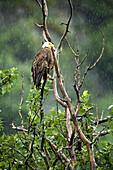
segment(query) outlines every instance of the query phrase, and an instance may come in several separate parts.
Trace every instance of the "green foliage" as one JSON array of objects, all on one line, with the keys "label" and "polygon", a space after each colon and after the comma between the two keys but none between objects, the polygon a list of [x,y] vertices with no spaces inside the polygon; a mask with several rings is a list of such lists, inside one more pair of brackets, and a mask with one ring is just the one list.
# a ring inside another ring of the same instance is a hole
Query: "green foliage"
[{"label": "green foliage", "polygon": [[[112,77],[113,73],[112,64],[112,55],[113,51],[112,48],[113,40],[111,39],[112,33],[113,22],[112,21],[113,10],[108,6],[113,6],[113,2],[110,0],[109,5],[104,1],[93,0],[91,2],[87,0],[81,1],[76,1],[72,0],[73,6],[73,19],[70,28],[71,33],[68,38],[72,47],[75,52],[78,48],[80,52],[80,59],[81,62],[88,48],[90,49],[87,59],[81,70],[81,75],[89,63],[96,60],[100,53],[102,44],[102,38],[98,28],[105,20],[105,24],[102,25],[103,34],[105,35],[105,49],[102,61],[98,64],[93,73],[86,77],[86,81],[84,84],[84,89],[89,89],[90,93],[93,94],[93,102],[97,104],[100,110],[105,110],[112,102],[112,94],[110,90],[112,90]],[[25,79],[24,83],[26,88],[24,92],[25,100],[27,97],[29,92],[30,80],[29,78],[31,69],[32,61],[34,57],[37,52],[41,47],[43,39],[42,33],[42,29],[37,28],[33,23],[36,22],[42,25],[42,18],[41,11],[37,3],[35,2],[23,0],[11,0],[11,4],[9,0],[1,0],[0,3],[1,18],[0,29],[0,63],[1,69],[8,69],[14,66],[17,67],[20,72],[25,74]],[[69,15],[69,9],[68,2],[64,1],[61,4],[60,0],[54,0],[48,2],[48,12],[47,25],[53,41],[56,46],[65,29],[65,25],[61,25],[61,21],[66,23]],[[74,90],[70,82],[73,82],[73,75],[75,68],[75,64],[74,57],[64,40],[62,48],[63,52],[59,57],[60,63],[62,67],[63,76],[65,81],[66,89],[68,89],[68,93],[72,99],[75,99]],[[1,113],[4,119],[6,119],[5,112],[7,112],[8,116],[14,119],[12,115],[15,117],[14,112],[18,112],[18,107],[14,107],[9,101],[19,103],[20,98],[19,94],[16,96],[17,89],[18,89],[18,93],[21,86],[21,78],[18,81],[18,88],[15,88],[14,86],[12,93],[4,95],[1,105],[3,112]],[[49,98],[49,107],[54,107],[54,104],[50,101],[54,100]],[[11,124],[10,120],[7,120],[7,124]],[[27,115],[27,110],[25,110],[24,115]]]},{"label": "green foliage", "polygon": [[110,169],[109,170],[113,168],[113,144],[107,141],[103,141],[101,142],[102,148],[100,151],[98,147],[96,152],[95,152],[97,164],[100,166],[98,168],[99,170],[104,168],[106,169]]},{"label": "green foliage", "polygon": [[[4,127],[3,129],[3,121],[2,120],[4,119],[0,118],[0,132],[3,131]],[[1,109],[0,111],[1,113]]]},{"label": "green foliage", "polygon": [[[14,169],[20,169],[18,168],[24,169],[26,168],[31,169],[36,168],[36,161],[39,168],[42,169],[46,169],[45,159],[46,157],[49,163],[50,169],[58,169],[56,170],[64,169],[66,165],[66,161],[61,158],[63,160],[54,162],[57,159],[56,154],[60,155],[59,152],[60,150],[70,160],[68,149],[67,150],[68,142],[68,135],[66,125],[66,119],[65,114],[61,110],[55,111],[55,109],[50,110],[50,114],[44,114],[44,128],[45,134],[44,151],[41,150],[42,137],[43,133],[41,124],[40,123],[40,109],[39,111],[40,103],[40,87],[37,91],[32,84],[30,89],[30,92],[26,101],[26,107],[29,107],[29,111],[28,115],[27,122],[24,122],[24,130],[20,129],[17,134],[13,135],[9,135],[3,134],[0,138],[0,168],[3,169],[13,168]],[[81,102],[80,113],[79,111],[81,117],[78,117],[79,124],[81,129],[90,141],[94,143],[95,137],[93,137],[93,132],[96,125],[94,123],[95,119],[94,114],[87,110],[94,104],[89,104],[90,95],[87,90],[83,92],[81,97],[82,103]],[[112,161],[113,153],[113,144],[106,141],[96,141],[94,144],[94,152],[96,161],[98,166],[98,170],[105,168],[109,169],[113,167],[113,159]],[[76,162],[74,166],[77,170],[86,169],[90,169],[88,154],[86,146],[81,141],[81,150],[77,149],[78,136],[75,135],[74,140],[76,144],[72,146],[76,154]],[[46,84],[44,92],[44,98],[47,97],[48,92],[50,92],[51,81],[47,84]],[[7,70],[1,72],[5,74],[4,78],[8,76],[12,72],[17,72],[13,75],[19,74],[14,67],[11,71]],[[112,116],[108,121],[110,125],[108,130],[107,125],[105,130],[113,134],[112,121]],[[113,111],[112,109],[113,105],[109,106],[110,111],[110,115],[112,115]],[[1,120],[0,129],[3,130],[2,119]],[[5,84],[2,85],[5,86]]]},{"label": "green foliage", "polygon": [[11,68],[10,70],[8,69],[2,70],[4,71],[0,70],[0,95],[4,95],[6,92],[7,90],[9,92],[11,88],[12,88],[14,84],[14,80],[18,80],[18,75],[20,74],[17,70],[16,72],[17,68],[13,68],[15,67]]}]

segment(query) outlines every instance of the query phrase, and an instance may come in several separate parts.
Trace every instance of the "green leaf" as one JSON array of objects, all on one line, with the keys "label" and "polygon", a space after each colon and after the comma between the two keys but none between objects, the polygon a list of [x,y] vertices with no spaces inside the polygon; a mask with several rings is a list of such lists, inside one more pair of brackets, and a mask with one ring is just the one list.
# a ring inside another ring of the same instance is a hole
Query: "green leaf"
[{"label": "green leaf", "polygon": [[14,74],[20,74],[20,72],[18,71],[14,71]]},{"label": "green leaf", "polygon": [[11,67],[11,72],[13,72],[18,69],[14,67],[12,69]]},{"label": "green leaf", "polygon": [[50,110],[50,115],[55,115],[56,113],[56,111],[54,110]]},{"label": "green leaf", "polygon": [[11,72],[7,69],[6,69],[2,71],[4,72],[2,73],[6,73],[4,74],[9,73]]},{"label": "green leaf", "polygon": [[58,131],[54,130],[51,132],[55,135],[58,135]]},{"label": "green leaf", "polygon": [[108,142],[106,141],[101,141],[101,145],[104,147],[106,147],[108,144]]},{"label": "green leaf", "polygon": [[84,91],[82,96],[87,96],[88,92],[88,90],[86,90]]}]

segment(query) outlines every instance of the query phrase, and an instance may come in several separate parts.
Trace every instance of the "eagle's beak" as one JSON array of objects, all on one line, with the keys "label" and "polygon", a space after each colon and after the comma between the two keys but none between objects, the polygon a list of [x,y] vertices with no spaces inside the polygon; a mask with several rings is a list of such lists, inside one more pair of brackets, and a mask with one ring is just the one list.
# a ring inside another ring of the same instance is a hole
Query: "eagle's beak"
[{"label": "eagle's beak", "polygon": [[49,44],[51,45],[49,46],[54,48],[54,45],[53,44]]}]

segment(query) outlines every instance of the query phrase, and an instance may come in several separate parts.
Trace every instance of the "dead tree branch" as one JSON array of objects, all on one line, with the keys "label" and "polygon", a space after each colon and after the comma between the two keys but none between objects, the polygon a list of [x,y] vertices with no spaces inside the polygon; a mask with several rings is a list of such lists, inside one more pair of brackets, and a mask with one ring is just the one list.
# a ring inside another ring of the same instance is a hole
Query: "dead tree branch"
[{"label": "dead tree branch", "polygon": [[55,98],[58,103],[59,103],[64,107],[66,107],[66,103],[63,101],[64,100],[60,98],[58,94],[56,80],[56,74],[55,69],[54,67],[53,74],[53,93]]},{"label": "dead tree branch", "polygon": [[[42,15],[43,15],[43,25],[39,25],[39,24],[35,23],[36,26],[38,26],[39,28],[43,28],[43,30],[45,34],[43,34],[49,42],[52,42],[52,40],[50,36],[48,29],[47,29],[47,23],[46,22],[47,21],[47,17],[48,17],[48,8],[47,8],[47,3],[46,0],[41,0],[41,3],[39,2],[39,0],[35,0],[37,3],[38,4],[42,11]],[[43,3],[41,4],[41,3]],[[45,39],[45,38],[44,39]]]},{"label": "dead tree branch", "polygon": [[28,132],[28,130],[24,128],[25,129],[21,128],[23,127],[19,126],[18,127],[14,125],[14,122],[12,122],[11,126],[12,124],[12,129],[19,131],[23,131],[23,130],[25,131],[23,132]]},{"label": "dead tree branch", "polygon": [[43,21],[43,28],[46,36],[49,42],[52,42],[50,35],[48,31],[46,22],[48,14],[48,10],[46,0],[42,0],[42,7]]},{"label": "dead tree branch", "polygon": [[72,11],[73,7],[71,1],[72,0],[68,0],[69,5],[70,9],[70,14],[67,24],[64,25],[66,25],[66,29],[62,36],[58,45],[57,49],[60,49],[63,41],[69,31],[69,28],[72,17]]},{"label": "dead tree branch", "polygon": [[79,65],[79,67],[83,64],[86,59],[88,55],[89,49],[88,49],[82,61],[80,62],[82,63],[79,63],[78,67]]},{"label": "dead tree branch", "polygon": [[81,115],[77,115],[78,119],[79,118],[87,116],[88,112],[92,109],[94,109],[93,105],[92,107],[89,108],[85,111],[86,112]]},{"label": "dead tree branch", "polygon": [[22,92],[20,105],[18,113],[21,119],[21,125],[24,130],[23,120],[22,113],[21,115],[21,110],[23,102],[24,87],[23,85],[24,79],[24,73],[22,76]]},{"label": "dead tree branch", "polygon": [[[77,53],[75,53],[75,52],[72,48],[66,36],[65,39],[67,43],[68,46],[74,55],[76,57],[77,57]],[[76,61],[76,58],[75,59]]]},{"label": "dead tree branch", "polygon": [[[101,124],[106,122],[112,117],[108,116],[107,117],[98,121],[98,124]],[[97,121],[95,121],[94,124],[97,125]]]},{"label": "dead tree branch", "polygon": [[93,69],[102,57],[103,56],[104,48],[104,42],[105,40],[101,27],[100,28],[101,34],[103,38],[103,44],[101,53],[99,57],[96,61],[89,69],[89,70]]},{"label": "dead tree branch", "polygon": [[40,2],[38,1],[40,0],[35,0],[38,4],[41,9],[42,9],[42,6]]}]

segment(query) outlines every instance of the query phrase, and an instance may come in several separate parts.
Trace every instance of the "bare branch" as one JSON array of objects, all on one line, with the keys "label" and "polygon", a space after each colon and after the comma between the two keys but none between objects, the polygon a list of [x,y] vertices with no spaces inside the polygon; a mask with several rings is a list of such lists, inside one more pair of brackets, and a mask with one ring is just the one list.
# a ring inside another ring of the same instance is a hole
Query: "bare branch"
[{"label": "bare branch", "polygon": [[104,136],[110,133],[109,131],[105,131],[101,132],[100,136]]},{"label": "bare branch", "polygon": [[[77,55],[73,49],[72,48],[66,36],[65,39],[69,48],[74,55],[76,57],[77,57]],[[76,59],[75,57],[75,62],[76,60]]]},{"label": "bare branch", "polygon": [[69,139],[68,140],[70,141],[72,133],[71,122],[70,123],[71,117],[68,107],[65,109],[66,119],[66,126],[68,133],[68,137]]},{"label": "bare branch", "polygon": [[43,28],[43,25],[39,25],[39,24],[35,22],[34,24],[38,27],[41,28]]},{"label": "bare branch", "polygon": [[57,49],[61,49],[60,48],[64,39],[69,31],[69,28],[70,22],[72,18],[72,11],[73,7],[71,1],[72,0],[68,0],[68,1],[70,8],[70,14],[67,24],[64,25],[66,25],[66,29],[62,36],[58,45]]},{"label": "bare branch", "polygon": [[42,9],[42,6],[40,2],[38,1],[40,0],[35,0],[38,4],[41,9]]},{"label": "bare branch", "polygon": [[[108,116],[107,117],[98,121],[98,124],[101,124],[106,122],[112,117]],[[97,121],[95,121],[94,124],[97,125]]]},{"label": "bare branch", "polygon": [[90,49],[88,49],[81,63],[80,62],[78,66],[81,66],[84,62],[87,57],[89,50]]},{"label": "bare branch", "polygon": [[52,42],[51,38],[48,31],[46,22],[48,14],[48,12],[46,0],[42,0],[42,7],[43,21],[43,28],[46,36],[49,42]]},{"label": "bare branch", "polygon": [[78,101],[76,110],[75,113],[76,118],[80,109],[80,107],[81,101]]},{"label": "bare branch", "polygon": [[75,116],[74,111],[70,98],[69,98],[67,93],[65,89],[64,83],[61,72],[60,68],[58,64],[57,58],[54,53],[53,48],[51,48],[53,55],[55,65],[55,69],[57,76],[60,88],[64,99],[65,99],[69,109],[74,125],[77,132],[79,136],[84,143],[85,144],[86,144],[88,151],[89,155],[90,163],[92,167],[93,170],[93,167],[96,167],[95,158],[94,160],[93,149],[91,145],[90,147],[91,142],[86,138],[79,126],[78,121],[77,121]]},{"label": "bare branch", "polygon": [[89,70],[93,69],[102,57],[104,50],[104,42],[105,40],[101,27],[100,28],[101,34],[103,38],[103,45],[101,53],[99,57],[96,61],[89,69]]},{"label": "bare branch", "polygon": [[97,120],[96,119],[97,123],[95,127],[94,130],[94,132],[95,132],[98,126],[99,121],[98,114],[98,107],[96,105],[96,108]]},{"label": "bare branch", "polygon": [[90,65],[91,65],[90,63],[86,70],[82,78],[81,82],[79,86],[79,90],[82,86],[84,81],[87,74],[90,69]]},{"label": "bare branch", "polygon": [[[75,137],[75,126],[74,126],[74,123],[72,123],[72,133],[71,133],[71,137],[69,142],[69,147],[71,148],[69,149],[69,155],[70,155],[71,161],[73,166],[76,163],[76,155],[75,155],[74,149],[73,149],[73,145],[75,144],[73,142],[74,142],[74,137]],[[71,147],[70,146],[71,146]]]},{"label": "bare branch", "polygon": [[83,117],[87,116],[87,113],[92,109],[94,109],[94,106],[93,106],[89,108],[85,111],[86,112],[81,115],[77,115],[78,119],[79,117]]},{"label": "bare branch", "polygon": [[57,102],[59,103],[64,107],[66,107],[66,103],[64,102],[62,101],[64,100],[61,100],[58,94],[56,80],[56,74],[55,69],[54,67],[53,74],[53,90],[54,96]]},{"label": "bare branch", "polygon": [[23,97],[24,89],[23,85],[24,79],[24,73],[22,76],[22,93],[20,105],[18,113],[21,119],[21,125],[24,131],[23,118],[21,112],[21,110],[23,102]]},{"label": "bare branch", "polygon": [[103,109],[100,120],[104,119],[103,118],[104,111]]},{"label": "bare branch", "polygon": [[[64,86],[64,81],[61,73],[60,67],[59,66],[57,58],[58,58],[57,55],[58,55],[58,51],[57,50],[55,54],[53,48],[50,49],[52,50],[53,58],[54,58],[55,71],[56,71],[56,75],[57,75],[58,81],[59,82],[60,90],[61,90],[65,102],[66,101],[66,102],[71,99],[69,99],[68,95]],[[55,55],[56,54],[56,55]],[[55,77],[56,77],[56,76]]]},{"label": "bare branch", "polygon": [[101,136],[102,131],[106,128],[106,127],[107,126],[103,127],[101,131],[98,133],[97,134],[97,135],[92,143],[93,145],[95,143],[99,136]]},{"label": "bare branch", "polygon": [[24,129],[20,126],[18,126],[18,127],[14,125],[14,122],[12,122],[12,129],[19,131],[23,131],[24,130],[26,132],[28,132],[28,130],[24,128]]}]

